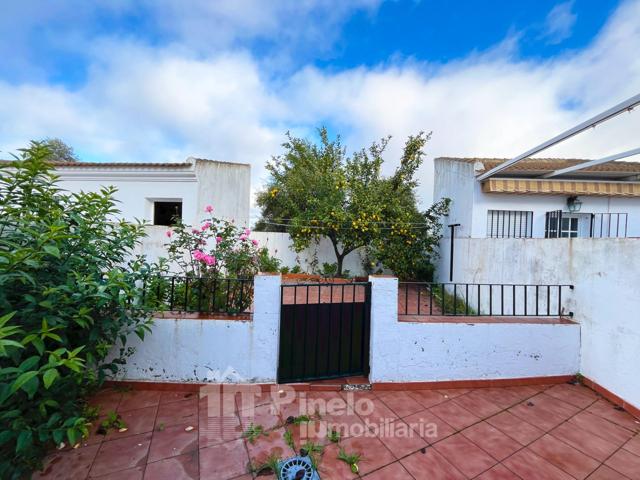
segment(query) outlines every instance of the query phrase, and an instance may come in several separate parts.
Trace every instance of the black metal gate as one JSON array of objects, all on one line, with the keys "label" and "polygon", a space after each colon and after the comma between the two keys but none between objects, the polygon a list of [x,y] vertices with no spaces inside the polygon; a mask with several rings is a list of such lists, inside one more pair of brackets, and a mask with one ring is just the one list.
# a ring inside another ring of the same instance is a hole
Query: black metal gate
[{"label": "black metal gate", "polygon": [[278,380],[283,383],[335,378],[347,376],[368,375],[369,369],[370,299],[370,284],[363,282],[343,283],[283,284],[281,288],[281,311]]}]

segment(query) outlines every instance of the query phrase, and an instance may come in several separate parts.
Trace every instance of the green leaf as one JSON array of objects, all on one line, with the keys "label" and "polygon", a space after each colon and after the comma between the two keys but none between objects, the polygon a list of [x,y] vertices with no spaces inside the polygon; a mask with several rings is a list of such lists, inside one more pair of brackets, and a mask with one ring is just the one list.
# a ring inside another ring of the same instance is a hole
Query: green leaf
[{"label": "green leaf", "polygon": [[11,393],[14,393],[21,388],[28,382],[37,375],[38,375],[38,371],[30,371],[25,373],[24,373],[18,377],[11,387]]},{"label": "green leaf", "polygon": [[33,443],[33,436],[31,430],[22,430],[18,436],[16,444],[16,454],[24,450]]},{"label": "green leaf", "polygon": [[2,327],[18,312],[14,311],[0,317],[0,327]]},{"label": "green leaf", "polygon": [[5,430],[5,431],[0,432],[0,445],[2,445],[7,442],[13,438],[13,432],[9,430]]},{"label": "green leaf", "polygon": [[37,376],[34,376],[34,377],[30,379],[22,386],[22,390],[24,390],[28,395],[28,399],[34,398],[33,397],[38,389],[40,382]]},{"label": "green leaf", "polygon": [[44,251],[49,254],[57,258],[60,258],[60,251],[57,246],[51,245],[45,245],[43,248]]},{"label": "green leaf", "polygon": [[50,389],[49,388],[59,375],[58,371],[55,369],[49,369],[44,373],[43,378],[43,382],[46,389]]}]

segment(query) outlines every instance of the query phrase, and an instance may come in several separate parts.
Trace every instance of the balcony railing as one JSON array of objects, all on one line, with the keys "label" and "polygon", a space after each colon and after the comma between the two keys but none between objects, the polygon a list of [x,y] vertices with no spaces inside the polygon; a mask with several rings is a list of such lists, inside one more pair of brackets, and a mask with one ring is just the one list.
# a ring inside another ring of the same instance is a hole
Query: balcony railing
[{"label": "balcony railing", "polygon": [[179,276],[160,276],[149,279],[143,284],[142,301],[151,308],[161,311],[210,314],[215,313],[232,315],[252,312],[254,287],[253,279],[246,279],[224,278],[216,279]]},{"label": "balcony railing", "polygon": [[571,317],[573,313],[566,309],[563,303],[567,290],[573,289],[573,285],[548,284],[544,285],[526,284],[451,283],[433,283],[399,282],[398,314],[402,316],[498,316],[521,317]]}]

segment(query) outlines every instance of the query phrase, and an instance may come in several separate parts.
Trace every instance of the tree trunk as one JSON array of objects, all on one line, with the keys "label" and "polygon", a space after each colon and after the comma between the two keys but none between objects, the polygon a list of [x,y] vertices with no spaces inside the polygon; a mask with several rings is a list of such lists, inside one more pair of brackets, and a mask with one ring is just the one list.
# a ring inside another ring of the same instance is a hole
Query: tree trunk
[{"label": "tree trunk", "polygon": [[345,255],[343,254],[341,255],[337,255],[337,269],[336,276],[341,278],[342,274],[343,262]]}]

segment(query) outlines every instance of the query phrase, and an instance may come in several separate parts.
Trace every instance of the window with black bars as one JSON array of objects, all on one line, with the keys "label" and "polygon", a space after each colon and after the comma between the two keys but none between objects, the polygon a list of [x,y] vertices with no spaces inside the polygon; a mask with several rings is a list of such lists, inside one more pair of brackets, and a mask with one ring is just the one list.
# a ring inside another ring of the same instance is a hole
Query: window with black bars
[{"label": "window with black bars", "polygon": [[489,210],[487,214],[487,236],[493,238],[532,238],[533,216],[533,211],[501,210]]}]

